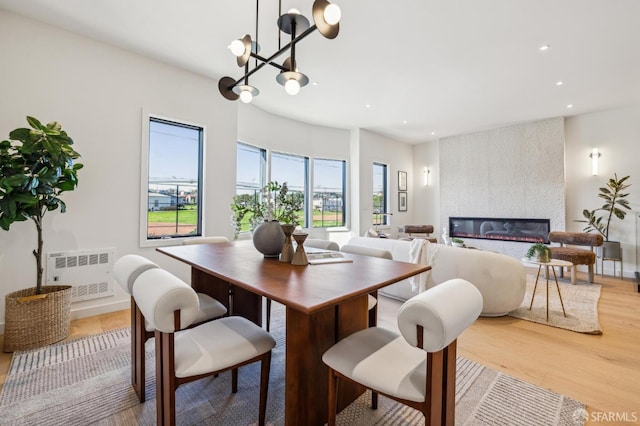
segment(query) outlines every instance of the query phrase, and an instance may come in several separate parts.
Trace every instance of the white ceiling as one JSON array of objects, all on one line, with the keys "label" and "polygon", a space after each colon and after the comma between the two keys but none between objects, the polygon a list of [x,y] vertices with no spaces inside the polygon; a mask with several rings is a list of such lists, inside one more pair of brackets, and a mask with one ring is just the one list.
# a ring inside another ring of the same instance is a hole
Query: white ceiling
[{"label": "white ceiling", "polygon": [[[289,96],[275,80],[277,69],[266,66],[249,80],[262,91],[253,104],[270,112],[311,123],[348,129],[363,128],[409,142],[419,142],[551,117],[566,116],[640,103],[640,0],[402,0],[387,2],[367,0],[334,0],[342,9],[341,31],[335,40],[325,39],[316,31],[297,44],[297,67],[319,85],[303,87],[298,96]],[[244,75],[226,45],[247,33],[255,36],[256,0],[0,0],[0,8],[37,19],[216,79],[226,75],[236,79]],[[277,50],[277,0],[260,1],[259,38],[263,56],[269,56]],[[311,0],[282,0],[283,11],[295,6],[311,20]],[[545,43],[551,46],[545,53],[538,48]]]}]

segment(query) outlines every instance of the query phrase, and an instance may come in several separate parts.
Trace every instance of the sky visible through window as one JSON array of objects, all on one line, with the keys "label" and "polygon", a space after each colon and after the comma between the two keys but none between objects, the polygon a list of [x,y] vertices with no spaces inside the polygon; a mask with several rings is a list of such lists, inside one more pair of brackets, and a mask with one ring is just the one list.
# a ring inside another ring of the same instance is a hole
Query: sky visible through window
[{"label": "sky visible through window", "polygon": [[201,220],[200,187],[201,171],[202,135],[203,129],[182,123],[166,121],[152,117],[149,122],[148,165],[147,182],[148,186],[147,203],[147,239],[167,238],[183,236],[200,235]]},{"label": "sky visible through window", "polygon": [[199,130],[155,121],[150,121],[149,173],[149,179],[150,183],[169,180],[176,180],[197,182],[198,176]]},{"label": "sky visible through window", "polygon": [[263,156],[261,149],[238,143],[237,146],[237,169],[236,173],[237,191],[238,194],[253,194],[256,189],[261,189],[264,184],[262,180]]}]

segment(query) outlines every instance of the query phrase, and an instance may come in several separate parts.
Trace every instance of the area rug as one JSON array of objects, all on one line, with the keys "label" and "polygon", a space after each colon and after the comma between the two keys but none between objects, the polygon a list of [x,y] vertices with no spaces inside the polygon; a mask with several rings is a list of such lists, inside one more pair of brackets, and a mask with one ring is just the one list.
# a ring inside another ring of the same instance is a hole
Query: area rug
[{"label": "area rug", "polygon": [[560,290],[567,317],[563,315],[562,308],[553,276],[549,280],[549,319],[546,318],[546,281],[542,273],[540,276],[532,309],[529,310],[532,294],[535,283],[535,275],[527,274],[527,289],[522,303],[519,308],[509,313],[509,316],[576,332],[598,335],[603,334],[598,318],[598,303],[601,291],[601,286],[597,284],[591,284],[579,283],[575,285],[559,281]]},{"label": "area rug", "polygon": [[[2,425],[154,425],[156,421],[152,341],[147,346],[147,402],[140,404],[130,384],[130,329],[118,330],[51,346],[38,350],[15,353],[0,398],[0,417]],[[457,362],[456,425],[570,425],[583,424],[585,408],[582,403],[503,374],[459,356]],[[216,378],[209,378],[183,385],[177,389],[177,425],[249,425],[257,422],[259,370],[257,363],[240,369],[238,394],[230,394],[230,374],[225,373]],[[370,394],[366,393],[339,414],[338,425],[401,425],[422,424],[423,418],[419,412],[380,396],[378,411],[369,409]],[[272,332],[277,341],[272,360],[267,412],[268,425],[284,425],[284,328],[275,326]]]}]

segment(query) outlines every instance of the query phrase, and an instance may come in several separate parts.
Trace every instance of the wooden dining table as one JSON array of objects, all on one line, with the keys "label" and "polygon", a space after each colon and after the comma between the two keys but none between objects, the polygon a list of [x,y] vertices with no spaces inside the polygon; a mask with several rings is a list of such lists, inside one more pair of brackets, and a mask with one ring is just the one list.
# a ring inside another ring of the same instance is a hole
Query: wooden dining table
[{"label": "wooden dining table", "polygon": [[[281,262],[276,258],[264,258],[249,241],[225,243],[177,246],[157,248],[158,251],[191,266],[191,285],[196,291],[208,294],[225,304],[232,315],[240,315],[262,326],[262,296],[286,306],[285,389],[285,425],[321,425],[327,422],[328,398],[328,369],[321,359],[324,352],[342,338],[368,326],[368,295],[385,286],[429,270],[429,266],[353,254],[343,253],[354,262],[298,266]],[[342,383],[339,389],[339,410],[343,409],[366,390],[358,385]]]}]

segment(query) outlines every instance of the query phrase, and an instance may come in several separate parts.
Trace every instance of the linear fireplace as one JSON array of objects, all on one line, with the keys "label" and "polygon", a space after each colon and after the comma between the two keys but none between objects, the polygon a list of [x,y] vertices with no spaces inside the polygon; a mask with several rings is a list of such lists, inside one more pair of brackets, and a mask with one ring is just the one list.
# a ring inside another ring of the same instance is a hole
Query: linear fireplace
[{"label": "linear fireplace", "polygon": [[532,243],[539,242],[549,244],[548,236],[550,229],[550,219],[489,218],[467,217],[449,217],[449,237],[497,240],[506,241],[528,242]]}]

